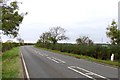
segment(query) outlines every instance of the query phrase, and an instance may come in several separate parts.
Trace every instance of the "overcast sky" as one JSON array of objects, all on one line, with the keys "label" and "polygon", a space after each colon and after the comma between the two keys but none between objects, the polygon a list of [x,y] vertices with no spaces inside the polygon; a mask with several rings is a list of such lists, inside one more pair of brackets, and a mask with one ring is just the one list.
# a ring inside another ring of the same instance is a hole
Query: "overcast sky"
[{"label": "overcast sky", "polygon": [[[31,0],[33,1],[27,0],[18,0],[24,3],[20,5],[20,12],[28,12],[28,15],[24,17],[24,19],[21,25],[20,26],[20,31],[19,31],[21,38],[25,40],[25,42],[36,42],[39,38],[39,37],[42,33],[47,31],[52,27],[60,26],[65,29],[66,29],[66,35],[71,39],[62,42],[75,42],[76,38],[77,38],[80,36],[88,36],[95,42],[109,42],[109,40],[106,36],[106,28],[112,21],[113,20],[118,21],[118,1],[120,1],[120,0]],[[4,41],[10,38],[4,36],[3,38],[3,42]]]}]

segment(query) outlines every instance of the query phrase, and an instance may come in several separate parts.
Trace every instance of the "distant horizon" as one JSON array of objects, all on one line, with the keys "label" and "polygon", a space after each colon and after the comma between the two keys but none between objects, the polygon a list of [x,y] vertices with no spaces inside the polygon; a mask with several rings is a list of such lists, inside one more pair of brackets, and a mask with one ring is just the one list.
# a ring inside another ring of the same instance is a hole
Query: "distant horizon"
[{"label": "distant horizon", "polygon": [[[65,43],[76,44],[75,40],[74,42],[62,41],[58,41],[58,43]],[[111,44],[107,42],[93,42],[94,44],[98,44],[96,43],[101,44]],[[32,42],[34,41],[24,41],[24,43],[36,43],[37,41]],[[17,40],[13,39],[8,39],[14,42],[19,43]],[[9,40],[6,40],[2,41],[2,43],[4,43],[8,41]]]}]

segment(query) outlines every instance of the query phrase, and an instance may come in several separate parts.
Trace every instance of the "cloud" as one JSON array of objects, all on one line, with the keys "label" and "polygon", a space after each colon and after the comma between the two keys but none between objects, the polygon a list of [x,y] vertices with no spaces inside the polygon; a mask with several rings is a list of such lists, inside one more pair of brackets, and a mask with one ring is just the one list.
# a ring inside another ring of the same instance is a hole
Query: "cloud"
[{"label": "cloud", "polygon": [[27,41],[37,41],[41,33],[42,33],[49,30],[50,27],[60,26],[66,29],[67,30],[66,34],[70,37],[70,42],[74,42],[77,37],[81,34],[89,35],[94,41],[101,41],[102,36],[105,40],[105,42],[109,40],[108,39],[105,35],[106,28],[109,23],[114,19],[117,21],[118,13],[118,1],[120,0],[36,0],[32,1],[28,0],[19,0],[24,3],[21,5],[20,6],[20,12],[28,12],[28,13],[27,17],[26,15],[21,25],[20,26],[20,35]]}]

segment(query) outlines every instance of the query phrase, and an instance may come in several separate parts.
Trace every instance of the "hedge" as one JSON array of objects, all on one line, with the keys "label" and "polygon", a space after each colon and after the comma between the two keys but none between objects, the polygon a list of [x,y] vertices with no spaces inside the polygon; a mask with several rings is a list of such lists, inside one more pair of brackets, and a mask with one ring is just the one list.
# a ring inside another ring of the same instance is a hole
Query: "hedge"
[{"label": "hedge", "polygon": [[2,43],[2,52],[4,52],[13,48],[14,47],[20,46],[19,45],[19,43]]},{"label": "hedge", "polygon": [[93,57],[97,59],[106,60],[110,60],[111,54],[115,54],[115,60],[117,60],[117,62],[120,58],[120,46],[118,45],[105,45],[107,46],[99,45],[94,45],[96,44],[92,45],[84,45],[70,44],[55,44],[45,43],[47,44],[40,43],[36,43],[36,46],[39,47],[50,49],[54,50],[58,50],[58,51],[71,53],[76,54],[88,56]]},{"label": "hedge", "polygon": [[4,52],[13,48],[14,47],[25,45],[34,45],[34,43],[23,43],[25,44],[21,43],[17,43],[13,42],[14,43],[8,42],[4,43],[1,43],[0,48],[2,52]]}]

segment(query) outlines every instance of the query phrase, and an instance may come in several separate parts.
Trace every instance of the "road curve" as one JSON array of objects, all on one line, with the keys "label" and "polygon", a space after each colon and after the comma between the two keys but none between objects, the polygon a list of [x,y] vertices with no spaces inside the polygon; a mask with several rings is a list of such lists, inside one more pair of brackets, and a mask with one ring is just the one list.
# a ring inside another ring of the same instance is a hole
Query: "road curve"
[{"label": "road curve", "polygon": [[27,70],[30,78],[73,78],[93,80],[118,80],[118,70],[119,69],[115,68],[108,66],[103,65],[93,62],[81,59],[79,59],[72,57],[60,54],[58,54],[51,52],[35,48],[32,46],[23,46],[19,49],[21,49],[21,52],[23,56],[24,60],[26,64]]}]

